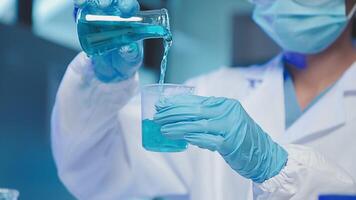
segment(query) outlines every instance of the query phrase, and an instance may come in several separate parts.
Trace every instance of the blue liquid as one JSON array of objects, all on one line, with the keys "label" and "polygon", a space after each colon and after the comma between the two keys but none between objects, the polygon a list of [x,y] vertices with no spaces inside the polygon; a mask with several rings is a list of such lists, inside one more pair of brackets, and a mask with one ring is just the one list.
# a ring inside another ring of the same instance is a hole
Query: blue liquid
[{"label": "blue liquid", "polygon": [[109,51],[117,49],[121,46],[130,44],[137,41],[149,38],[170,38],[170,31],[163,27],[162,26],[146,24],[147,23],[131,22],[100,21],[89,21],[79,20],[77,26],[80,43],[83,49],[87,54],[91,56],[96,55],[101,55]]},{"label": "blue liquid", "polygon": [[151,120],[146,119],[142,121],[142,142],[143,146],[146,150],[158,152],[178,152],[183,151],[187,148],[188,144],[185,140],[172,140],[165,137],[161,134],[160,129],[161,127],[152,120]]},{"label": "blue liquid", "polygon": [[166,28],[162,26],[148,24],[144,23],[134,22],[126,22],[104,21],[87,21],[79,19],[77,26],[80,44],[81,44],[82,48],[89,56],[102,55],[110,51],[118,49],[121,46],[130,44],[144,39],[155,38],[164,38],[164,53],[163,58],[161,64],[161,73],[159,83],[162,84],[164,83],[166,69],[167,63],[167,58],[169,50],[172,45],[172,36],[170,31]]},{"label": "blue liquid", "polygon": [[165,39],[164,42],[164,53],[163,58],[161,62],[161,70],[160,68],[161,72],[159,82],[159,84],[164,84],[165,78],[166,69],[167,65],[168,54],[173,42],[171,38],[169,39]]}]

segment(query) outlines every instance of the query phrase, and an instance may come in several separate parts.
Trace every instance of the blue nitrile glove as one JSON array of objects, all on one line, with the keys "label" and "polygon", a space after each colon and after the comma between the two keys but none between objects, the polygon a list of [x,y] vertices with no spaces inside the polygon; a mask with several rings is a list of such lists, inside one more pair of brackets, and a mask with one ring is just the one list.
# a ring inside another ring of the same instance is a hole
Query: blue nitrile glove
[{"label": "blue nitrile glove", "polygon": [[[99,56],[95,56],[91,57],[93,64],[95,73],[98,79],[102,81],[107,83],[111,82],[115,82],[125,80],[133,76],[138,69],[141,65],[143,60],[143,45],[142,41],[119,47],[118,46],[118,50],[113,51],[109,52],[105,55]],[[89,3],[95,6],[99,9],[104,9],[110,6],[117,6],[122,13],[122,17],[129,17],[134,15],[140,10],[137,0],[74,0],[76,11],[78,7],[82,7]]]},{"label": "blue nitrile glove", "polygon": [[228,164],[237,172],[241,175],[254,181],[260,183],[278,174],[286,164],[288,155],[286,151],[269,137],[249,116],[238,101],[233,99],[210,97],[205,97],[190,95],[182,95],[161,99],[156,105],[157,112],[154,118],[155,122],[161,125],[162,134],[172,139],[185,139],[191,144],[213,151],[218,151]]}]

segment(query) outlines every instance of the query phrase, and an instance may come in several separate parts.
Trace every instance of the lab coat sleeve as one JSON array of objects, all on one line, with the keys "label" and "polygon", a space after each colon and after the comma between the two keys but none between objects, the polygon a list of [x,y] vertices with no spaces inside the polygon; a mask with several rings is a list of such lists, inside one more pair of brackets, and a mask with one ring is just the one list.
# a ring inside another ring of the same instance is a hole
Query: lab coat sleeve
[{"label": "lab coat sleeve", "polygon": [[140,197],[154,197],[158,195],[181,194],[187,194],[186,188],[177,174],[169,165],[167,160],[160,154],[149,153],[138,147],[130,148],[134,145],[141,145],[140,138],[136,138],[132,143],[127,143],[122,129],[123,125],[132,127],[138,133],[140,129],[140,122],[131,122],[124,118],[118,121],[118,111],[124,107],[137,92],[138,86],[137,76],[119,83],[104,84],[95,79],[90,61],[85,55],[80,54],[69,66],[59,89],[52,115],[52,148],[60,179],[72,194],[79,199],[92,200],[103,199],[107,200],[116,199],[126,199]]},{"label": "lab coat sleeve", "polygon": [[351,176],[347,174],[344,170],[335,164],[330,162],[320,154],[309,148],[297,145],[289,145],[285,147],[289,154],[287,163],[284,169],[276,176],[260,184],[254,183],[253,186],[253,195],[255,200],[264,200],[268,199],[279,200],[284,200],[288,199],[297,200],[306,199],[317,200],[320,194],[356,194],[356,185]]}]

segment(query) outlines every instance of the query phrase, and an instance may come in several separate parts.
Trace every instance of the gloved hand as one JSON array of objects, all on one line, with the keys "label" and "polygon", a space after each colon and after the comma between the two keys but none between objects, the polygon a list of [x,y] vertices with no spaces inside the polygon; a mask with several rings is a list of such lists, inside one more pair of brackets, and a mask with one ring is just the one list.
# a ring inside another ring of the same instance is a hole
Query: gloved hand
[{"label": "gloved hand", "polygon": [[278,174],[283,168],[287,161],[287,152],[280,146],[273,141],[249,116],[238,101],[233,99],[210,97],[205,97],[190,95],[181,95],[162,99],[156,105],[157,112],[154,119],[156,123],[161,124],[161,132],[167,137],[173,139],[183,139],[196,146],[214,151],[218,151],[228,164],[237,172],[241,175],[254,181],[260,183]]},{"label": "gloved hand", "polygon": [[[115,82],[125,80],[133,76],[138,69],[141,65],[143,60],[143,45],[142,41],[130,44],[119,47],[118,46],[118,50],[112,51],[104,55],[100,56],[92,56],[91,58],[94,68],[95,73],[97,78],[103,82],[109,83],[110,82]],[[93,6],[95,6],[99,9],[103,9],[105,12],[105,8],[112,6],[117,6],[122,13],[122,17],[129,17],[134,15],[140,10],[137,0],[74,0],[74,3],[77,8],[82,7],[90,3]]]}]

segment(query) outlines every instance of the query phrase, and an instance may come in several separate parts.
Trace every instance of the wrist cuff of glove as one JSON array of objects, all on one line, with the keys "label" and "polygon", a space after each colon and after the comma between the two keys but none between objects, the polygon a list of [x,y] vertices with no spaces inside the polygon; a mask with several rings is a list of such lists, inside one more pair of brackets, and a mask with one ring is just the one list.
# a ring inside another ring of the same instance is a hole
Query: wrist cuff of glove
[{"label": "wrist cuff of glove", "polygon": [[251,149],[247,152],[254,154],[252,155],[243,155],[239,149],[236,150],[230,154],[223,156],[226,162],[237,172],[242,176],[251,180],[257,183],[261,183],[279,174],[281,170],[285,167],[288,159],[288,154],[286,150],[282,147],[276,143],[272,141],[266,133],[266,136],[270,139],[264,139],[268,143],[263,145],[270,147],[264,150],[258,149]]}]

